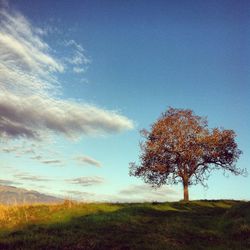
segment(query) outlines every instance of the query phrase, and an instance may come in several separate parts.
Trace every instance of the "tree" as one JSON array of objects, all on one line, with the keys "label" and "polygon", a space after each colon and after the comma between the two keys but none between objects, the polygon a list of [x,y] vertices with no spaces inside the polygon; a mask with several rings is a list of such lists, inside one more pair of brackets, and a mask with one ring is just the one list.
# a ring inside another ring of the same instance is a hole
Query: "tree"
[{"label": "tree", "polygon": [[145,139],[141,144],[140,164],[130,163],[130,175],[142,178],[146,182],[158,187],[164,184],[176,184],[182,181],[184,193],[184,201],[189,201],[188,186],[200,183],[204,185],[212,170],[222,168],[224,172],[228,171],[236,175],[244,174],[245,170],[237,168],[235,164],[241,153],[235,141],[236,134],[233,130],[219,129],[220,128],[209,129],[206,118],[195,115],[192,110],[178,109],[170,108],[151,126],[151,131],[143,130],[140,132]]}]

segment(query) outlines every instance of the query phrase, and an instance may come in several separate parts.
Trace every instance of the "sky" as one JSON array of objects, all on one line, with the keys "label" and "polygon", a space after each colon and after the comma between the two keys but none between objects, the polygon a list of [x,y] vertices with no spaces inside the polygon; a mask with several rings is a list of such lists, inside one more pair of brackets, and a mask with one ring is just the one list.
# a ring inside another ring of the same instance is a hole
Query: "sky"
[{"label": "sky", "polygon": [[[236,131],[238,147],[244,152],[237,163],[238,167],[250,170],[250,84],[250,30],[250,2],[245,0],[209,1],[130,1],[112,0],[108,1],[60,0],[52,1],[10,0],[0,0],[0,184],[16,186],[62,197],[86,201],[170,201],[182,199],[182,185],[164,186],[158,189],[152,188],[139,179],[129,176],[129,162],[139,162],[140,150],[139,144],[142,139],[139,132],[144,128],[148,129],[168,107],[191,109],[198,115],[207,117],[210,129],[217,126]],[[250,177],[228,175],[224,176],[222,171],[214,171],[208,181],[208,189],[200,185],[190,187],[190,199],[250,199]]]}]

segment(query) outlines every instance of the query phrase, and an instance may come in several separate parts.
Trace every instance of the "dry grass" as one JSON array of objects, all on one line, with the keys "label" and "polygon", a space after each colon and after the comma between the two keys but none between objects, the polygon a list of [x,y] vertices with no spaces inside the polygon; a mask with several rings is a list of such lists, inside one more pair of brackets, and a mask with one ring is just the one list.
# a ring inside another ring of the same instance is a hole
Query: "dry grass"
[{"label": "dry grass", "polygon": [[5,228],[12,229],[10,228],[15,228],[21,225],[28,224],[44,219],[44,217],[41,217],[41,211],[45,209],[47,214],[52,214],[58,211],[69,209],[71,209],[74,207],[78,206],[78,203],[74,202],[70,200],[65,200],[64,203],[58,204],[52,204],[46,205],[41,203],[31,204],[33,205],[27,204],[23,204],[1,205],[0,203],[0,225]]},{"label": "dry grass", "polygon": [[250,203],[230,201],[195,201],[187,203],[180,202],[168,203],[111,204],[105,203],[75,203],[67,199],[64,203],[47,205],[43,204],[0,206],[0,249],[8,250],[21,249],[115,249],[179,249],[183,250],[198,249],[250,249]]}]

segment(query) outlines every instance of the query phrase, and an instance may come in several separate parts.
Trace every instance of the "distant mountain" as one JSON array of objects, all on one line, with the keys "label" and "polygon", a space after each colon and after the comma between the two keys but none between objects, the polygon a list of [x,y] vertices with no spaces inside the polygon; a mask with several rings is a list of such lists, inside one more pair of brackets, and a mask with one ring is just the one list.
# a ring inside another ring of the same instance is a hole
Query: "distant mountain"
[{"label": "distant mountain", "polygon": [[19,188],[11,186],[6,186],[0,185],[0,204],[24,204],[45,203],[58,203],[63,202],[63,199],[62,199],[48,195],[42,194],[36,191]]}]

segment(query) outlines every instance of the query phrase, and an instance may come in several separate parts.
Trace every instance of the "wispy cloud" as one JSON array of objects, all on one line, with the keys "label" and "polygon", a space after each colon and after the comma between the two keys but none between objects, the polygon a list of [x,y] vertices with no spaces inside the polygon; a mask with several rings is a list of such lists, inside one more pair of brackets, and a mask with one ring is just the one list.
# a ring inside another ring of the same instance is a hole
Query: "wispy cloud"
[{"label": "wispy cloud", "polygon": [[0,12],[1,19],[0,34],[0,47],[1,61],[0,59],[1,84],[4,90],[21,91],[26,88],[30,91],[35,90],[41,92],[46,91],[49,89],[54,88],[54,80],[53,72],[63,72],[64,68],[62,64],[59,61],[49,54],[49,45],[42,40],[36,30],[26,18],[17,12],[7,12],[4,8]]},{"label": "wispy cloud", "polygon": [[52,180],[41,176],[37,176],[26,173],[18,173],[20,174],[16,174],[13,176],[19,180],[27,181],[38,182],[45,182],[50,181]]},{"label": "wispy cloud", "polygon": [[92,106],[84,104],[76,103],[69,101],[58,100],[50,98],[46,98],[36,95],[28,96],[24,98],[7,92],[0,93],[0,135],[6,135],[13,138],[20,137],[24,137],[42,139],[42,134],[46,132],[52,132],[63,135],[69,138],[74,138],[82,134],[89,135],[96,135],[106,133],[120,132],[124,130],[133,128],[132,122],[126,118],[114,112],[108,111]]},{"label": "wispy cloud", "polygon": [[95,193],[81,191],[75,190],[63,190],[61,191],[67,194],[66,196],[71,196],[74,198],[72,199],[83,200],[89,200],[89,199],[94,197],[95,195]]},{"label": "wispy cloud", "polygon": [[86,69],[79,67],[73,67],[73,71],[76,73],[85,73],[86,71]]},{"label": "wispy cloud", "polygon": [[98,167],[101,167],[101,163],[98,161],[88,156],[77,156],[75,159],[77,162],[83,165],[90,165]]},{"label": "wispy cloud", "polygon": [[[133,122],[126,117],[121,115],[114,111],[110,111],[80,102],[61,99],[58,94],[62,88],[56,77],[65,71],[65,66],[62,58],[56,58],[50,45],[43,40],[41,29],[33,26],[30,21],[21,14],[15,11],[8,11],[2,8],[0,11],[0,137],[5,138],[30,138],[42,140],[51,134],[57,134],[62,135],[68,138],[76,138],[82,135],[98,135],[106,133],[115,133],[134,128]],[[85,56],[83,47],[72,40],[67,45],[75,47],[74,56],[67,62],[75,67],[75,71],[81,72],[91,61]]]},{"label": "wispy cloud", "polygon": [[17,152],[18,148],[16,147],[5,147],[0,150],[5,153],[10,153]]},{"label": "wispy cloud", "polygon": [[42,158],[42,156],[40,155],[36,155],[30,158],[33,160],[37,160],[40,161]]},{"label": "wispy cloud", "polygon": [[104,178],[96,176],[92,176],[88,177],[82,177],[70,179],[67,179],[66,181],[72,184],[75,184],[83,186],[92,186],[99,185],[105,183],[105,182]]},{"label": "wispy cloud", "polygon": [[72,40],[66,41],[64,42],[66,46],[72,46],[76,48],[78,50],[76,51],[84,52],[84,50],[82,46],[75,41],[71,39]]},{"label": "wispy cloud", "polygon": [[64,163],[60,160],[53,159],[51,160],[47,160],[41,161],[41,163],[48,164],[60,164]]},{"label": "wispy cloud", "polygon": [[18,185],[21,183],[14,181],[10,180],[0,179],[0,185],[13,186]]},{"label": "wispy cloud", "polygon": [[5,145],[5,146],[0,148],[0,152],[7,153],[15,153],[17,157],[18,155],[20,158],[20,156],[29,154],[34,155],[37,148],[37,146],[33,144],[29,144],[22,142],[24,143],[19,144],[15,143],[16,144],[11,143],[10,144],[9,141],[4,143]]},{"label": "wispy cloud", "polygon": [[7,153],[5,154],[9,154],[11,153],[16,155],[16,157],[29,157],[29,159],[37,161],[40,163],[44,164],[57,165],[55,166],[61,165],[59,166],[64,165],[66,161],[64,157],[59,153],[55,150],[51,150],[47,148],[47,144],[45,143],[38,142],[34,143],[34,142],[30,143],[29,141],[21,141],[17,142],[16,140],[12,141],[9,140],[4,143],[6,145],[2,147],[0,147],[0,152]]},{"label": "wispy cloud", "polygon": [[142,185],[131,185],[119,191],[118,195],[120,196],[120,200],[135,201],[167,201],[178,200],[179,198],[178,192],[168,187],[164,186],[163,186],[159,188],[155,188],[149,185],[145,184],[140,184]]},{"label": "wispy cloud", "polygon": [[65,46],[70,47],[71,47],[73,51],[71,56],[65,60],[73,67],[73,71],[76,73],[84,73],[86,72],[91,61],[86,55],[85,51],[82,46],[75,41],[73,40],[68,40],[70,41],[65,41]]}]

